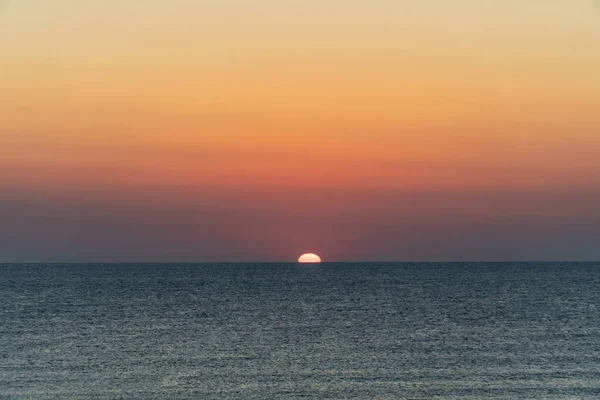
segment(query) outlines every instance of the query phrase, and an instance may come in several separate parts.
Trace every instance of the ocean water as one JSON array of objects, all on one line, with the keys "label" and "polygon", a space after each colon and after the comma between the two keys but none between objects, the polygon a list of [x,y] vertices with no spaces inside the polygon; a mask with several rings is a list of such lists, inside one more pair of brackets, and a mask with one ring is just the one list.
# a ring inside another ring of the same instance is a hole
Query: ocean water
[{"label": "ocean water", "polygon": [[600,263],[326,264],[319,265],[273,264],[160,264],[0,265],[0,399],[447,399],[600,399]]}]

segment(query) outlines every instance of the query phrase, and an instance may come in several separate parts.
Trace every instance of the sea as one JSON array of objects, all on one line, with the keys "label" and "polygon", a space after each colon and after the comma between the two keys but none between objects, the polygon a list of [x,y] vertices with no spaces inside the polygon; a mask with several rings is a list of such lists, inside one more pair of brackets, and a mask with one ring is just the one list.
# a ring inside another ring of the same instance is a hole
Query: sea
[{"label": "sea", "polygon": [[0,264],[0,399],[510,399],[600,399],[600,263],[561,263],[325,263],[313,266],[288,263],[185,264]]}]

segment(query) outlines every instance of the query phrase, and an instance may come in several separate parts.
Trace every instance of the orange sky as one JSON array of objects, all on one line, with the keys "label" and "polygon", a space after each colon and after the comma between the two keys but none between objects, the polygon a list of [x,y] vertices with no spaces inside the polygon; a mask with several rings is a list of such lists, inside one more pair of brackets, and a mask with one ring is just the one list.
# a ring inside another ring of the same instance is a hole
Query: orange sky
[{"label": "orange sky", "polygon": [[[260,215],[268,222],[253,224],[264,247],[272,225],[288,231],[313,216],[301,200],[303,193],[324,192],[324,203],[309,202],[320,214],[323,252],[342,234],[335,210],[343,207],[364,229],[376,232],[385,218],[399,223],[407,218],[449,233],[452,228],[426,221],[432,210],[441,213],[440,221],[478,209],[478,215],[500,216],[531,215],[536,208],[518,201],[490,203],[481,199],[500,195],[537,205],[544,196],[570,199],[541,209],[543,218],[576,218],[554,222],[557,229],[576,229],[583,218],[576,200],[584,203],[600,189],[600,17],[591,0],[530,2],[512,0],[497,2],[475,0],[406,2],[389,0],[276,2],[271,0],[239,1],[104,1],[98,4],[69,0],[46,2],[9,0],[0,7],[0,187],[6,198],[48,197],[58,206],[95,207],[100,192],[103,203],[147,204],[149,194],[162,199],[159,206],[180,215],[203,215],[221,204],[248,217]],[[279,259],[287,256],[270,250],[226,252],[232,240],[226,228],[211,254],[186,247],[169,255],[189,259]],[[393,251],[395,234],[382,232],[385,249],[369,245],[349,258],[388,257],[427,258],[427,254]],[[29,238],[25,233],[21,242],[11,242],[15,259],[26,258],[29,241],[37,258],[44,259],[43,238]],[[45,250],[50,255],[89,259],[103,246],[80,255],[67,240]],[[316,246],[315,231],[307,228],[294,235],[294,247]],[[430,258],[470,258],[468,247],[461,252],[439,251]],[[181,206],[180,200],[169,202],[167,192],[197,200],[197,207]],[[0,206],[0,215],[13,213],[15,205],[8,200]],[[541,257],[545,253],[511,253],[507,250],[506,257]],[[340,245],[332,254],[341,259],[352,250]],[[30,226],[42,225],[55,210],[51,208]],[[445,204],[445,198],[468,193],[464,201]],[[565,256],[576,257],[575,245],[565,245]],[[145,257],[143,253],[114,253],[123,258]],[[489,258],[502,257],[502,252],[489,252]],[[91,228],[97,221],[93,219],[81,224]],[[150,226],[158,230],[164,222],[155,221]],[[59,229],[67,233],[74,226],[66,224]],[[274,198],[289,206],[272,205]],[[165,241],[160,235],[147,243]],[[136,223],[148,221],[139,215]]]}]

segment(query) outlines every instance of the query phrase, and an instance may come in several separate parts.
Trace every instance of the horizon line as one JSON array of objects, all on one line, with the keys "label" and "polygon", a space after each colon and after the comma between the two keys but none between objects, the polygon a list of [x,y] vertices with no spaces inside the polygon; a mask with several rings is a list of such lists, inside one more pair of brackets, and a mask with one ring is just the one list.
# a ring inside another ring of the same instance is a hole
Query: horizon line
[{"label": "horizon line", "polygon": [[56,261],[34,262],[18,261],[20,262],[0,262],[0,265],[28,265],[26,264],[51,265],[98,264],[108,265],[127,264],[172,264],[238,264],[295,264],[308,265],[331,264],[364,264],[368,263],[377,264],[384,264],[388,263],[397,264],[454,264],[461,263],[465,264],[482,263],[487,264],[510,263],[600,263],[600,260],[494,260],[479,260],[471,261],[467,260],[443,261],[413,261],[391,260],[361,260],[359,261],[323,261],[319,263],[300,263],[297,261]]}]

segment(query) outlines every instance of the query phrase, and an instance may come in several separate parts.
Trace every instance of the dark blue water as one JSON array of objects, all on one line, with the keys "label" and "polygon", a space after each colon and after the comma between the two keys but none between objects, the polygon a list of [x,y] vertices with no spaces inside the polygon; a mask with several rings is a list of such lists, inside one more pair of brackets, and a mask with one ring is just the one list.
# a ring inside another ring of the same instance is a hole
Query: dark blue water
[{"label": "dark blue water", "polygon": [[153,265],[0,265],[0,399],[351,399],[486,399],[600,399],[600,263],[516,264],[325,264],[311,267],[293,264]]}]

